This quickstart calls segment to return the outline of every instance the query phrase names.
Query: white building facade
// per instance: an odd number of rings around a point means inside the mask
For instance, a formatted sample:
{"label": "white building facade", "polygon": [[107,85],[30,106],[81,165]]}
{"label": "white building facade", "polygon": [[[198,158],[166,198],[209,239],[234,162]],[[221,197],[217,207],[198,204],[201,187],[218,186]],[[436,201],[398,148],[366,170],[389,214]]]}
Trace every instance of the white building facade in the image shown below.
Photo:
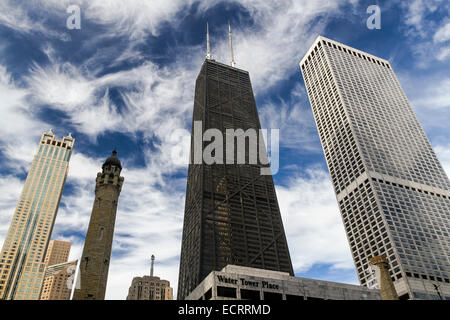
{"label": "white building facade", "polygon": [[387,256],[390,266],[390,273],[400,299],[450,299],[450,182],[393,71],[388,61],[323,37],[318,37],[299,65],[301,69],[344,224],[359,279],[362,285],[369,285],[371,273],[367,271],[369,258],[379,255]]}

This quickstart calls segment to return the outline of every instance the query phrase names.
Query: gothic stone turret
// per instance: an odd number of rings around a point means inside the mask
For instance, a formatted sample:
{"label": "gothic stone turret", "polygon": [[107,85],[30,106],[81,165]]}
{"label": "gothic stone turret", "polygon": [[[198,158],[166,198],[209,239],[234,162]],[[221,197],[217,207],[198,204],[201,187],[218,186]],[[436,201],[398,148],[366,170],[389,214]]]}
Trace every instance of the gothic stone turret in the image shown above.
{"label": "gothic stone turret", "polygon": [[122,168],[121,163],[117,156],[117,152],[114,150],[112,155],[105,162],[102,167],[102,172],[97,174],[95,193],[95,199],[84,247],[79,272],[80,282],[74,293],[73,300],[104,300],[106,288],[114,229],[118,200],[124,179],[120,175]]}

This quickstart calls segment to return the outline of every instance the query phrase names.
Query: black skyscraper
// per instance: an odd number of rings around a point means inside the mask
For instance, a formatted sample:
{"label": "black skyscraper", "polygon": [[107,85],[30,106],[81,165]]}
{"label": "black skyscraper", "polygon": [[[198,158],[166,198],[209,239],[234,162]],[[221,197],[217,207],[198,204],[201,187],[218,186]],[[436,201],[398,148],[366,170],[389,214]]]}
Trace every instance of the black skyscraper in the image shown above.
{"label": "black skyscraper", "polygon": [[[210,165],[204,164],[189,164],[178,290],[178,299],[184,299],[212,270],[219,270],[229,264],[288,272],[293,276],[293,271],[273,181],[272,175],[261,175],[260,170],[265,165],[257,164],[215,164]],[[225,133],[225,129],[260,129],[260,123],[248,72],[222,64],[206,58],[196,81],[193,121],[201,121],[203,131],[214,127]],[[194,138],[192,134],[191,143],[191,163],[193,158],[194,148]],[[205,141],[203,148],[210,143]]]}

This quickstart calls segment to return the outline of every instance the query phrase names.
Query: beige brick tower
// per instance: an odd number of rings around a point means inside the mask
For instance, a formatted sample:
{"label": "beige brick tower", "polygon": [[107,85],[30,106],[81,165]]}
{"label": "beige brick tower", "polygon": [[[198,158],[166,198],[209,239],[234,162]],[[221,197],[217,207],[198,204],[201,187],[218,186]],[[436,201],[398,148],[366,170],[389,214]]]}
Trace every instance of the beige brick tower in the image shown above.
{"label": "beige brick tower", "polygon": [[104,300],[108,274],[111,251],[118,200],[124,179],[120,175],[122,168],[120,160],[118,159],[116,149],[112,154],[105,162],[102,167],[102,172],[97,174],[95,194],[95,199],[90,221],[80,264],[79,276],[80,278],[80,288],[75,290],[73,300]]}
{"label": "beige brick tower", "polygon": [[371,258],[369,263],[376,268],[376,273],[377,279],[379,283],[381,296],[382,300],[400,300],[397,294],[392,280],[389,273],[389,266],[386,257],[382,256],[376,256]]}

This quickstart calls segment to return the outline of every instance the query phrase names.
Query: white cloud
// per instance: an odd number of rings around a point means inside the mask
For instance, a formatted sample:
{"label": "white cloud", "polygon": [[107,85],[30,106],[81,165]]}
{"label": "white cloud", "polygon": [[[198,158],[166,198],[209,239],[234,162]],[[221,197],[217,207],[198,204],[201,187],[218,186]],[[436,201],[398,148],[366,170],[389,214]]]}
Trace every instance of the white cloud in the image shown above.
{"label": "white cloud", "polygon": [[64,111],[69,111],[78,106],[87,104],[92,102],[94,91],[93,80],[85,78],[78,69],[69,63],[58,64],[54,62],[44,69],[36,64],[30,71],[27,81],[30,85],[30,89],[34,92],[34,95],[37,99],[37,103],[46,103],[52,105],[57,109]]}
{"label": "white cloud", "polygon": [[[304,1],[275,1],[250,0],[239,2],[251,15],[255,23],[254,27],[243,29],[233,28],[233,42],[237,66],[249,71],[255,92],[260,92],[269,88],[281,80],[285,79],[295,73],[299,73],[298,66],[299,62],[319,33],[323,32],[328,17],[339,14],[340,1]],[[230,57],[226,29],[224,28],[224,37],[213,50],[213,54],[226,63],[230,62]]]}
{"label": "white cloud", "polygon": [[450,22],[444,25],[437,30],[433,37],[434,42],[445,42],[449,40],[450,40]]}
{"label": "white cloud", "polygon": [[[0,22],[20,31],[29,32],[35,30],[39,30],[44,31],[48,34],[55,34],[67,32],[66,25],[66,19],[71,15],[65,11],[71,5],[79,5],[81,13],[81,31],[86,27],[86,20],[92,23],[102,25],[109,28],[109,33],[115,36],[120,36],[124,35],[129,36],[131,41],[141,41],[150,33],[154,35],[158,35],[159,29],[162,24],[167,21],[175,23],[175,15],[182,14],[184,8],[190,8],[192,4],[198,2],[194,0],[173,0],[169,1],[161,0],[153,0],[151,1],[141,0],[39,0],[29,1],[21,7],[13,6],[9,0],[3,3],[3,10],[0,10]],[[45,12],[45,15],[48,19],[52,18],[62,23],[54,30],[44,27],[45,21],[35,21],[31,19],[27,13],[29,11],[34,13],[39,12]],[[69,37],[66,33],[64,37]]]}
{"label": "white cloud", "polygon": [[[411,42],[409,47],[417,58],[416,62],[417,66],[424,69],[429,67],[431,62],[436,60],[443,61],[449,56],[448,47],[443,44],[448,38],[448,26],[444,23],[449,20],[446,16],[450,8],[450,3],[445,0],[415,0],[411,1],[404,1],[400,3],[405,12],[405,19],[400,20],[406,27],[406,34]],[[443,20],[434,16],[444,15]]]}
{"label": "white cloud", "polygon": [[280,144],[284,147],[301,150],[306,150],[312,152],[321,152],[320,145],[313,117],[309,104],[305,89],[299,83],[292,91],[289,100],[285,101],[280,98],[279,101],[269,101],[260,106],[258,110],[262,128],[271,129],[280,129]]}
{"label": "white cloud", "polygon": [[[62,28],[56,31],[50,28],[45,25],[46,21],[42,16],[37,16],[34,14],[34,18],[31,18],[24,6],[19,6],[11,0],[2,0],[0,3],[0,24],[22,33],[36,33],[43,34],[46,36],[64,41],[70,40],[70,36],[65,32],[66,30]],[[33,8],[34,13],[40,8],[38,3],[35,7],[36,2],[30,2],[26,3]]]}
{"label": "white cloud", "polygon": [[[173,128],[186,128],[191,111],[195,78],[203,56],[203,46],[187,48],[180,52],[175,62],[166,68],[160,68],[149,61],[132,69],[96,77],[98,71],[91,60],[80,66],[76,67],[68,62],[60,62],[52,54],[48,54],[51,63],[45,67],[35,65],[27,79],[34,101],[64,112],[71,118],[71,122],[80,131],[94,138],[106,130],[134,133],[144,131],[147,136],[155,135],[162,137],[162,129]],[[337,2],[322,1],[279,1],[275,3],[267,3],[258,0],[239,2],[252,16],[256,24],[248,30],[234,30],[236,53],[239,67],[249,70],[255,92],[262,93],[278,82],[295,73],[299,74],[298,63],[308,46],[325,26],[325,21],[320,20],[311,25],[314,18],[339,12]],[[141,16],[149,10],[155,11],[154,7],[141,1],[132,1],[126,4],[128,10],[123,10],[124,2],[114,1],[93,1],[87,10],[99,15],[99,22],[110,23],[112,28],[122,28],[124,24],[132,23],[139,31],[147,30],[144,21],[152,21],[147,17],[141,20]],[[120,112],[107,96],[110,87],[118,88],[127,109]],[[214,49],[221,61],[227,61],[228,41],[223,36]],[[160,17],[151,23],[169,19],[173,10],[182,4],[163,5],[159,13]],[[219,2],[208,3],[202,2],[199,10],[204,12]],[[128,57],[134,51],[133,47],[129,47],[125,50]],[[293,108],[294,116],[300,116],[298,108]],[[278,107],[274,104],[267,107],[273,109]],[[103,118],[101,122],[97,121],[99,116]],[[55,6],[52,0],[47,3]],[[139,28],[134,25],[142,23]],[[297,133],[302,131],[297,127]]]}
{"label": "white cloud", "polygon": [[14,176],[10,175],[0,176],[0,243],[3,244],[8,229],[11,222],[14,211],[18,201],[18,195],[20,194],[22,187],[22,181],[18,178]]}
{"label": "white cloud", "polygon": [[445,0],[414,0],[410,1],[406,1],[402,2],[402,6],[406,9],[406,15],[404,20],[405,24],[410,26],[418,34],[424,38],[431,28],[428,20],[426,19],[428,15],[433,13],[437,10],[443,8],[447,5]]}
{"label": "white cloud", "polygon": [[[171,128],[184,128],[187,118],[191,115],[188,111],[192,104],[193,96],[193,80],[197,71],[189,69],[190,65],[176,69],[159,68],[154,64],[149,62],[132,69],[102,76],[97,78],[93,74],[80,72],[80,69],[68,63],[60,63],[55,61],[46,67],[35,66],[26,78],[33,103],[40,105],[48,105],[57,110],[63,111],[71,118],[70,122],[81,132],[95,138],[99,134],[108,130],[134,134],[138,131],[144,131],[147,136],[167,134],[168,130],[160,131],[170,125]],[[108,90],[113,87],[117,87],[126,105],[126,109],[119,112],[117,108],[109,98]]]}
{"label": "white cloud", "polygon": [[44,128],[49,128],[47,124],[37,119],[33,115],[33,110],[27,101],[28,93],[26,89],[17,86],[5,67],[0,64],[0,108],[2,112],[0,119],[0,149],[8,159],[12,159],[6,165],[17,171],[25,170],[31,162],[34,153],[36,138],[40,136]]}
{"label": "white cloud", "polygon": [[440,49],[438,54],[437,57],[438,60],[443,61],[447,59],[450,55],[450,46],[446,47],[444,47]]}
{"label": "white cloud", "polygon": [[146,36],[149,32],[154,35],[158,35],[159,28],[162,22],[167,21],[173,21],[176,14],[179,14],[183,8],[189,8],[196,1],[176,0],[167,1],[163,0],[155,0],[151,1],[141,0],[130,0],[126,1],[116,0],[91,0],[83,2],[86,7],[85,13],[88,19],[99,23],[113,26],[112,32],[116,32],[119,34],[126,34],[130,35],[132,39],[141,39]]}
{"label": "white cloud", "polygon": [[450,145],[444,146],[446,145],[438,145],[434,147],[434,149],[437,154],[439,160],[440,160],[443,167],[448,177],[450,177]]}
{"label": "white cloud", "polygon": [[[450,107],[450,78],[444,78],[442,79],[434,79],[428,83],[420,82],[422,83],[421,90],[416,93],[417,96],[413,97],[412,104],[421,108],[432,110],[446,108]],[[415,84],[415,86],[420,86],[420,84]]]}
{"label": "white cloud", "polygon": [[315,264],[329,264],[335,268],[352,269],[354,266],[338,206],[328,173],[320,169],[307,169],[305,177],[294,176],[287,186],[276,186],[279,204],[282,215],[292,261],[296,273],[307,271]]}

